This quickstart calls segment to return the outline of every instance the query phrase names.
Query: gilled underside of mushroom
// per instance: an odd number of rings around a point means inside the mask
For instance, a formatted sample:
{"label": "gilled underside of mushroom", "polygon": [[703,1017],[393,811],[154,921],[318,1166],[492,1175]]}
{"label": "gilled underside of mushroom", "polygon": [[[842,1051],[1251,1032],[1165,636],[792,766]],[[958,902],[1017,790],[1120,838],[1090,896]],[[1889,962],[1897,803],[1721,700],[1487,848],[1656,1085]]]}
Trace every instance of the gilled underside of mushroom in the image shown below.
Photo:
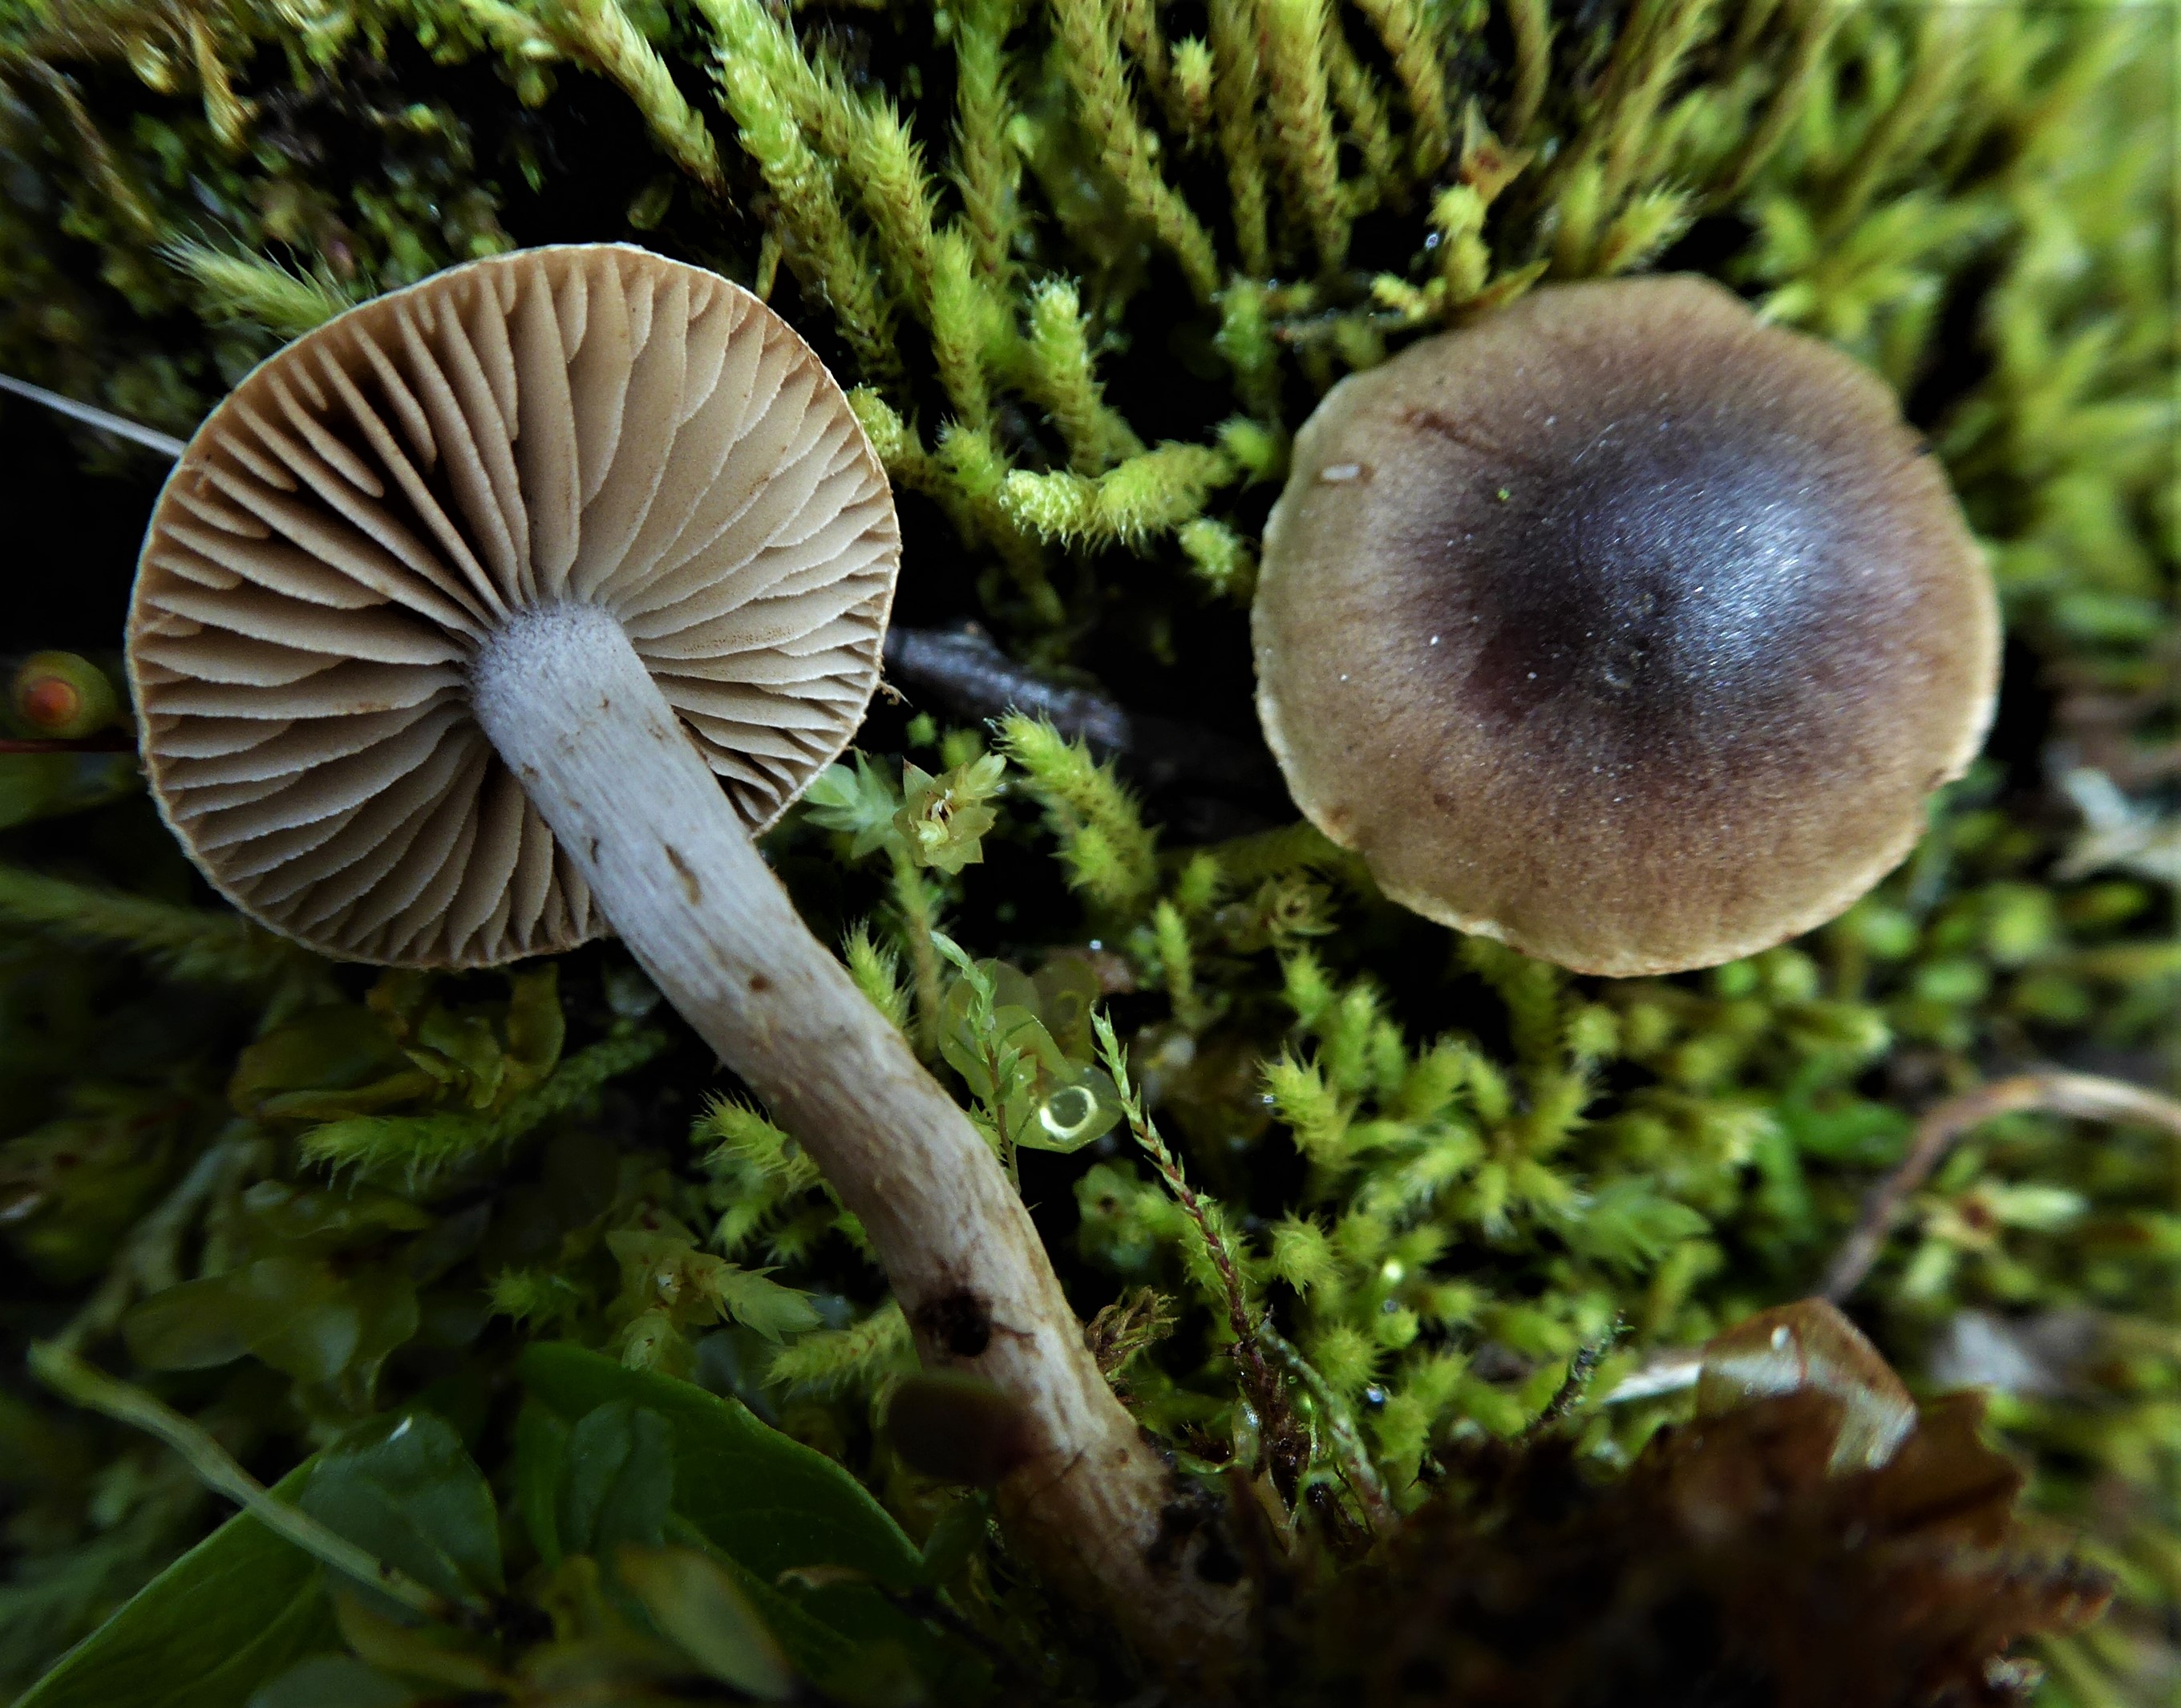
{"label": "gilled underside of mushroom", "polygon": [[260,368],[219,410],[170,480],[140,577],[133,670],[162,801],[218,884],[240,907],[346,959],[472,965],[574,946],[602,928],[587,884],[478,728],[467,705],[470,661],[513,611],[567,601],[610,611],[748,825],[762,829],[841,749],[875,683],[898,541],[884,479],[846,412],[809,406],[827,376],[803,345],[731,283],[626,250],[553,251],[533,268],[475,267],[343,317],[291,362]]}

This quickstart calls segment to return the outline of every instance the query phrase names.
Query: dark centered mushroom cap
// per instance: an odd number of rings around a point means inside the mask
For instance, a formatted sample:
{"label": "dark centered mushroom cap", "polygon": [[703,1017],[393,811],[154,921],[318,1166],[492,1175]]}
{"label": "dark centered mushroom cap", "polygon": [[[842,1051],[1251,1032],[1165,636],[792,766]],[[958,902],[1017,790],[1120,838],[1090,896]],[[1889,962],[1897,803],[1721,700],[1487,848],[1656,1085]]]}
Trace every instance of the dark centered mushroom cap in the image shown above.
{"label": "dark centered mushroom cap", "polygon": [[584,882],[477,725],[467,705],[467,662],[511,612],[560,600],[610,610],[751,829],[768,825],[847,744],[875,685],[899,551],[887,479],[836,382],[793,329],[744,290],[708,272],[627,246],[599,245],[531,250],[461,266],[342,314],[262,363],[202,425],[166,484],[144,544],[129,625],[129,660],[152,789],[169,823],[219,890],[262,922],[345,959],[474,966],[572,947],[603,929]]}
{"label": "dark centered mushroom cap", "polygon": [[1840,352],[1761,323],[1731,294],[1700,278],[1671,277],[1543,290],[1471,329],[1431,339],[1335,388],[1297,436],[1292,476],[1268,522],[1252,624],[1262,722],[1299,806],[1331,838],[1361,852],[1387,895],[1427,916],[1584,971],[1626,976],[1716,964],[1775,943],[1836,915],[1902,857],[1921,830],[1928,793],[1962,771],[1979,745],[1996,691],[1999,627],[1991,581],[1949,488],[1883,383]]}

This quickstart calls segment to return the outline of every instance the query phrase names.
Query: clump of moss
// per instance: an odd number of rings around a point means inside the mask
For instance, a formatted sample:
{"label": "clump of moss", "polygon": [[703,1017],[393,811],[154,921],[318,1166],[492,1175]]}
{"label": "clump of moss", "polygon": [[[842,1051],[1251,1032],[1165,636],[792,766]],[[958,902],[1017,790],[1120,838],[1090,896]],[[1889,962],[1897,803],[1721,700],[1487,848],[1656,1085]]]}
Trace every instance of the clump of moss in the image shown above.
{"label": "clump of moss", "polygon": [[[1553,1407],[1587,1476],[1629,1467],[1681,1401],[1605,1398],[1648,1358],[1809,1291],[1925,1104],[2030,1062],[2157,1078],[2174,1045],[2172,398],[2171,18],[2159,11],[1533,0],[976,0],[958,6],[533,0],[145,5],[132,0],[0,0],[0,368],[180,434],[258,357],[352,300],[516,242],[631,239],[720,269],[787,312],[842,373],[903,496],[905,622],[977,617],[1024,667],[1229,742],[1253,743],[1244,605],[1289,435],[1339,374],[1551,280],[1692,268],[1869,363],[1899,390],[1991,550],[2012,638],[1997,730],[1907,865],[1832,926],[1707,975],[1601,983],[1419,926],[1246,777],[1190,782],[1141,751],[1110,763],[1032,720],[950,727],[945,705],[886,710],[770,845],[802,907],[986,1125],[1019,1177],[1129,1404],[1203,1487],[1261,1477],[1297,1545],[1336,1557],[1415,1507],[1485,1441],[1522,1441]],[[110,755],[0,755],[0,1156],[12,1345],[50,1340],[119,1372],[269,1481],[315,1451],[362,1477],[373,1418],[436,1417],[505,1517],[505,1594],[529,1611],[426,1654],[343,1604],[296,1613],[298,1643],[223,1700],[308,1700],[290,1661],[486,1691],[577,1663],[665,1694],[696,1667],[673,1623],[693,1596],[852,1634],[781,1661],[846,1700],[979,1674],[1045,1697],[1120,1700],[1115,1667],[1010,1560],[982,1506],[911,1471],[883,1421],[911,1354],[900,1314],[809,1163],[717,1073],[610,946],[511,976],[365,978],[290,951],[209,905]],[[2000,1377],[1991,1421],[2121,1593],[2104,1624],[2043,1644],[2049,1704],[2146,1701],[2175,1678],[2174,1147],[2156,1133],[2027,1113],[1973,1131],[1919,1191],[1854,1308],[1896,1363],[1927,1385]],[[219,1516],[185,1463],[17,1384],[0,1408],[16,1573],[0,1595],[0,1675],[25,1683]],[[837,1580],[704,1575],[695,1437],[675,1436],[678,1494],[565,1468],[654,1462],[680,1389],[571,1396],[529,1360],[567,1343],[649,1380],[692,1379],[848,1468],[921,1550],[923,1579],[844,1609]],[[98,653],[131,564],[33,522],[20,550],[59,575],[21,639]],[[159,470],[92,434],[69,476],[12,399],[3,427],[80,506],[146,510]],[[748,1654],[704,1676],[762,1695]]]}

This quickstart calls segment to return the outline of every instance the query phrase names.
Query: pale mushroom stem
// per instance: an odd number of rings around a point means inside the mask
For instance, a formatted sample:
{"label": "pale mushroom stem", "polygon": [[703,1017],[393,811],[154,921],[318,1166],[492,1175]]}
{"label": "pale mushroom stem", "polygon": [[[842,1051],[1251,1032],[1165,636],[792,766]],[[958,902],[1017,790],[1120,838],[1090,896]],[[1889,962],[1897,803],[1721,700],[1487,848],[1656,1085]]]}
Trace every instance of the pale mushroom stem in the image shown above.
{"label": "pale mushroom stem", "polygon": [[1014,1398],[1025,1412],[1035,1455],[999,1491],[1014,1535],[1051,1577],[1106,1608],[1146,1656],[1171,1668],[1216,1667],[1238,1637],[1241,1601],[1233,1586],[1209,1583],[1173,1559],[1170,1475],[1099,1374],[1025,1209],[982,1136],[802,920],[612,615],[598,606],[558,603],[518,612],[480,649],[471,667],[478,721],[585,878],[606,918],[662,992],[820,1164],[879,1255],[928,1363],[974,1370]]}

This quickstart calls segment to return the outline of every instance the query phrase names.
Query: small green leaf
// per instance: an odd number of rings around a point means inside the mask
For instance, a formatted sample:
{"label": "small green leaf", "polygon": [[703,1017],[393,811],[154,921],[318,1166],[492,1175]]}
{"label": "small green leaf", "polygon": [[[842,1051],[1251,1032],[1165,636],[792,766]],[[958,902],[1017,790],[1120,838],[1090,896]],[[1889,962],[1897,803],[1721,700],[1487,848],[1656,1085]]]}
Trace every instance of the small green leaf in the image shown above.
{"label": "small green leaf", "polygon": [[327,1265],[293,1257],[276,1256],[262,1258],[218,1280],[231,1284],[230,1296],[246,1323],[251,1351],[273,1368],[301,1380],[326,1383],[334,1380],[361,1349],[362,1320],[342,1282]]}
{"label": "small green leaf", "polygon": [[386,1672],[434,1683],[462,1695],[499,1692],[510,1682],[483,1650],[491,1643],[489,1637],[440,1622],[413,1623],[376,1612],[354,1589],[342,1588],[334,1595],[340,1633],[355,1655]]}
{"label": "small green leaf", "polygon": [[415,1411],[372,1426],[359,1439],[323,1455],[299,1502],[305,1510],[343,1536],[450,1599],[465,1600],[502,1589],[497,1513],[490,1490],[451,1426],[429,1412]]}
{"label": "small green leaf", "polygon": [[[230,1519],[140,1590],[17,1700],[16,1708],[232,1708],[306,1655],[334,1647],[339,1639],[322,1574],[309,1556],[246,1513]],[[315,1471],[316,1460],[291,1473],[272,1492],[291,1500]]]}
{"label": "small green leaf", "polygon": [[765,1274],[723,1264],[705,1273],[706,1289],[715,1295],[728,1314],[776,1345],[785,1334],[802,1332],[819,1326],[822,1321],[807,1294],[771,1280]]}
{"label": "small green leaf", "polygon": [[[410,1066],[377,1014],[356,1004],[338,1003],[311,1009],[264,1035],[241,1052],[229,1086],[229,1098],[239,1114],[273,1113],[266,1106],[279,1094],[362,1087],[373,1081],[404,1074]],[[419,1089],[429,1083],[420,1075],[409,1074]]]}
{"label": "small green leaf", "polygon": [[672,1501],[675,1470],[674,1445],[668,1422],[656,1412],[620,1399],[594,1408],[576,1423],[568,1438],[566,1480],[558,1505],[560,1542],[568,1550],[608,1557],[618,1544],[659,1546]]}
{"label": "small green leaf", "polygon": [[422,1231],[435,1226],[435,1218],[404,1197],[361,1183],[328,1187],[296,1186],[272,1179],[257,1182],[242,1195],[242,1205],[248,1215],[251,1235],[302,1247],[311,1255],[323,1255],[378,1241],[390,1233]]}
{"label": "small green leaf", "polygon": [[232,1302],[233,1289],[225,1275],[183,1282],[141,1301],[124,1315],[121,1327],[130,1356],[139,1365],[155,1370],[188,1370],[215,1368],[245,1356],[249,1350],[251,1321]]}
{"label": "small green leaf", "polygon": [[802,799],[807,818],[822,828],[852,836],[851,859],[862,859],[896,837],[893,817],[901,803],[893,788],[863,755],[858,754],[853,766],[836,762],[811,783]]}
{"label": "small green leaf", "polygon": [[1063,952],[1051,955],[1032,976],[1037,1009],[1047,1030],[1063,1052],[1086,1060],[1094,1048],[1090,1018],[1105,990],[1085,952]]}
{"label": "small green leaf", "polygon": [[1981,1196],[1995,1219],[2002,1226],[2025,1228],[2039,1231],[2058,1232],[2080,1219],[2087,1212],[2088,1202],[2081,1193],[2058,1186],[2030,1183],[1994,1183],[1983,1187]]}
{"label": "small green leaf", "polygon": [[963,1495],[941,1512],[927,1536],[923,1554],[925,1573],[933,1584],[947,1584],[965,1567],[978,1546],[986,1539],[991,1521],[991,1498],[982,1491],[972,1491]]}
{"label": "small green leaf", "polygon": [[[424,1014],[416,1033],[419,1052],[431,1052],[457,1066],[468,1081],[466,1101],[472,1109],[482,1109],[492,1105],[505,1072],[505,1057],[491,1023],[479,1014],[452,1011],[435,1003]],[[420,1059],[428,1071],[436,1071],[436,1064]]]}
{"label": "small green leaf", "polygon": [[558,1062],[565,1045],[566,1023],[557,990],[557,965],[549,961],[541,966],[509,973],[510,995],[505,1023],[508,1056],[535,1077],[549,1072]]}
{"label": "small green leaf", "polygon": [[224,1274],[183,1283],[144,1300],[129,1313],[122,1325],[133,1356],[150,1368],[207,1368],[248,1353],[298,1380],[329,1384],[352,1369],[367,1385],[386,1355],[415,1334],[419,1319],[414,1285],[406,1275],[386,1264],[340,1274],[327,1261],[282,1252],[258,1259]]}
{"label": "small green leaf", "polygon": [[317,1655],[305,1660],[251,1696],[246,1708],[403,1708],[418,1700],[416,1690],[348,1655]]}
{"label": "small green leaf", "polygon": [[526,1403],[517,1417],[515,1431],[513,1472],[516,1506],[523,1519],[533,1545],[549,1570],[558,1566],[565,1552],[559,1524],[560,1498],[567,1474],[571,1429],[569,1423],[549,1407],[533,1401]]}
{"label": "small green leaf", "polygon": [[336,1120],[438,1096],[442,1081],[413,1064],[363,1086],[351,1089],[300,1090],[276,1093],[265,1098],[254,1112],[258,1119],[305,1122]]}
{"label": "small green leaf", "polygon": [[916,865],[957,875],[966,865],[982,862],[981,837],[997,823],[997,812],[989,802],[1005,788],[1005,760],[997,754],[989,754],[934,777],[910,762],[904,762],[903,780],[904,803],[892,822]]}
{"label": "small green leaf", "polygon": [[911,1644],[921,1649],[933,1674],[950,1673],[941,1700],[957,1705],[984,1700],[979,1674],[946,1663],[955,1658],[935,1645],[927,1632],[866,1584],[847,1584],[828,1591],[793,1594],[762,1579],[730,1556],[715,1560],[777,1640],[797,1671],[813,1683],[825,1699],[849,1708],[917,1708],[933,1699],[912,1661]]}
{"label": "small green leaf", "polygon": [[675,1506],[703,1535],[769,1584],[782,1572],[800,1566],[835,1565],[852,1567],[891,1586],[908,1587],[921,1582],[921,1562],[915,1547],[871,1495],[844,1468],[759,1421],[743,1405],[670,1377],[627,1369],[612,1360],[564,1343],[540,1343],[527,1348],[516,1368],[531,1392],[567,1418],[577,1418],[611,1401],[624,1400],[659,1413],[671,1427],[675,1449]]}
{"label": "small green leaf", "polygon": [[623,1548],[614,1556],[620,1578],[637,1597],[659,1631],[686,1652],[709,1676],[749,1696],[769,1701],[789,1700],[798,1691],[798,1678],[784,1651],[731,1573],[702,1552],[691,1548]]}
{"label": "small green leaf", "polygon": [[1913,1123],[1907,1114],[1887,1105],[1844,1095],[1819,1103],[1790,1097],[1780,1104],[1780,1115],[1798,1149],[1810,1156],[1858,1168],[1884,1168],[1900,1159]]}
{"label": "small green leaf", "polygon": [[273,1257],[248,1266],[240,1274],[248,1288],[253,1318],[250,1350],[267,1364],[302,1380],[331,1382],[348,1372],[368,1386],[388,1353],[415,1335],[420,1319],[414,1285],[406,1274],[385,1263],[340,1273],[326,1263]]}
{"label": "small green leaf", "polygon": [[[1079,1150],[1112,1129],[1121,1117],[1121,1102],[1108,1075],[1069,1059],[1041,1017],[1043,989],[1019,970],[996,959],[973,961],[950,940],[936,935],[934,943],[962,975],[949,988],[941,1010],[940,1052],[1010,1143],[1028,1148],[1066,1153]],[[1065,986],[1057,986],[1061,1011],[1074,1014]]]}

